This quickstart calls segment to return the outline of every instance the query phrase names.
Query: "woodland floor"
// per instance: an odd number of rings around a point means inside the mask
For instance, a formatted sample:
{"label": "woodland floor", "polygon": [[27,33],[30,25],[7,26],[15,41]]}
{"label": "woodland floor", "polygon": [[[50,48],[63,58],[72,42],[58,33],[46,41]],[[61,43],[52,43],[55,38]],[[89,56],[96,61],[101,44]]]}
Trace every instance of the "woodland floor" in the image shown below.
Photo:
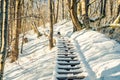
{"label": "woodland floor", "polygon": [[[73,26],[71,21],[67,21],[65,20],[63,21],[58,23],[54,25],[54,37],[57,41],[57,34],[56,34],[58,31],[61,32],[62,37],[65,37],[69,39],[70,40],[72,40],[75,45],[77,52],[78,52],[84,68],[83,69],[85,73],[86,77],[84,80],[120,80],[120,44],[114,40],[113,40],[98,32],[90,30],[85,30],[85,29],[79,32],[72,33],[72,26]],[[57,48],[55,47],[50,51],[48,48],[48,40],[46,36],[44,36],[44,35],[39,38],[32,32],[34,31],[29,31],[26,36],[29,40],[29,42],[24,44],[23,50],[23,54],[20,54],[18,61],[17,61],[13,63],[9,63],[9,59],[7,59],[5,69],[4,80],[52,80],[53,74],[53,72],[55,68],[56,56],[57,52]],[[42,29],[44,28],[39,28],[40,32],[42,32],[42,34],[45,30],[46,34],[48,32],[48,28]]]}

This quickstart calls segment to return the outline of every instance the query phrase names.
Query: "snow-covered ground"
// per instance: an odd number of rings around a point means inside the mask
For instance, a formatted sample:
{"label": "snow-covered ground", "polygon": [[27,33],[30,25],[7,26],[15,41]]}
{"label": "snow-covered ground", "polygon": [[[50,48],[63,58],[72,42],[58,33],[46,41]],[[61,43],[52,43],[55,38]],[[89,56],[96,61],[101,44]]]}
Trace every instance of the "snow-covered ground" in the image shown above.
{"label": "snow-covered ground", "polygon": [[[120,44],[117,43],[117,42],[106,37],[105,35],[98,32],[93,31],[89,30],[83,30],[79,32],[72,33],[72,26],[73,26],[71,21],[67,21],[65,20],[54,25],[54,38],[57,38],[56,34],[59,30],[61,32],[62,36],[67,37],[71,40],[72,40],[76,47],[77,51],[80,55],[81,62],[82,62],[87,73],[88,73],[85,79],[86,80],[120,80]],[[23,54],[20,54],[18,61],[17,61],[14,63],[9,63],[9,60],[6,61],[5,69],[4,80],[51,80],[53,75],[53,71],[55,66],[55,62],[56,58],[57,48],[55,47],[50,51],[48,48],[48,41],[47,37],[43,36],[39,38],[36,38],[37,36],[31,32],[27,32],[29,33],[25,36],[29,38],[29,42],[24,44],[24,47]],[[44,29],[39,28],[41,32],[42,30],[47,31],[48,28]]]}
{"label": "snow-covered ground", "polygon": [[80,55],[81,58],[83,62],[86,66],[86,68],[90,76],[89,76],[91,80],[120,80],[120,44],[119,44],[113,40],[112,40],[108,38],[106,38],[106,36],[97,32],[93,31],[89,31],[83,30],[84,31],[74,33],[71,38],[75,40],[76,40],[77,48],[79,49]]}

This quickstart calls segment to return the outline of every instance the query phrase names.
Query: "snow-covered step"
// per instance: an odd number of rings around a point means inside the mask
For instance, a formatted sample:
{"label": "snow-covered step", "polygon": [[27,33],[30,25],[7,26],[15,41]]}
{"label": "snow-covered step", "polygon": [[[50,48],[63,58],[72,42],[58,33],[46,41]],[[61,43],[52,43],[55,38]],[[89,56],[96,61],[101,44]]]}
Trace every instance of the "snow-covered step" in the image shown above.
{"label": "snow-covered step", "polygon": [[76,58],[73,59],[69,58],[57,58],[58,61],[78,61],[78,59]]}
{"label": "snow-covered step", "polygon": [[66,51],[64,50],[59,50],[58,48],[58,53],[66,53]]}
{"label": "snow-covered step", "polygon": [[57,46],[58,45],[60,44],[61,46],[61,44],[64,45],[66,44],[64,40],[63,42],[58,42]]}
{"label": "snow-covered step", "polygon": [[69,58],[63,58],[65,59],[61,58],[57,58],[57,61],[78,61],[78,59],[77,58],[73,59]]}
{"label": "snow-covered step", "polygon": [[68,52],[76,52],[76,50],[74,49],[69,49]]}
{"label": "snow-covered step", "polygon": [[72,46],[74,45],[70,43],[66,43],[67,46]]}
{"label": "snow-covered step", "polygon": [[61,51],[67,52],[65,50],[67,49],[63,48],[59,48],[56,50]]}
{"label": "snow-covered step", "polygon": [[57,39],[57,42],[66,42],[66,40],[62,39]]}
{"label": "snow-covered step", "polygon": [[63,51],[71,53],[72,51],[72,53],[76,51],[75,49],[64,49],[62,48],[57,50],[61,51],[59,50],[65,50]]}
{"label": "snow-covered step", "polygon": [[58,55],[59,58],[76,58],[78,56],[76,55],[68,55],[66,56],[62,55]]}
{"label": "snow-covered step", "polygon": [[80,80],[85,78],[85,76],[78,74],[77,75],[71,74],[65,74],[67,75],[63,74],[65,75],[58,74],[60,75],[56,75],[56,78],[59,80]]}
{"label": "snow-covered step", "polygon": [[82,67],[79,65],[72,66],[70,65],[58,65],[60,64],[57,65],[58,69],[80,69]]}
{"label": "snow-covered step", "polygon": [[58,53],[58,55],[77,55],[74,53],[69,53],[62,52]]}
{"label": "snow-covered step", "polygon": [[81,73],[83,73],[83,71],[81,67],[80,60],[78,56],[78,53],[77,53],[75,48],[73,44],[74,43],[70,43],[72,42],[68,40],[64,40],[60,39],[59,41],[58,39],[57,48],[58,52],[56,56],[57,56],[56,61],[56,65],[55,70],[53,74],[54,74],[54,79],[52,80],[80,80],[84,78],[84,76],[81,76]]}
{"label": "snow-covered step", "polygon": [[64,45],[69,48],[74,48],[73,44],[72,46],[70,45],[69,45]]}
{"label": "snow-covered step", "polygon": [[67,50],[63,48],[64,49],[57,49],[58,53],[70,53],[72,54],[76,51],[71,50]]}
{"label": "snow-covered step", "polygon": [[66,48],[68,46],[63,45],[59,46],[56,46],[61,49],[62,48]]}
{"label": "snow-covered step", "polygon": [[60,65],[74,65],[72,66],[80,64],[80,61],[58,61],[56,62]]}
{"label": "snow-covered step", "polygon": [[67,45],[65,46],[69,49],[72,49],[76,47],[72,46],[67,46]]}
{"label": "snow-covered step", "polygon": [[74,47],[68,47],[67,45],[67,49],[70,50],[74,50]]}
{"label": "snow-covered step", "polygon": [[73,49],[70,49],[70,50],[63,48],[59,49],[56,50],[61,51],[62,51],[70,53],[71,52],[75,52],[77,50]]}
{"label": "snow-covered step", "polygon": [[58,52],[58,55],[76,55],[76,53],[66,52]]}
{"label": "snow-covered step", "polygon": [[82,70],[78,69],[57,69],[57,73],[60,74],[78,74],[84,72]]}

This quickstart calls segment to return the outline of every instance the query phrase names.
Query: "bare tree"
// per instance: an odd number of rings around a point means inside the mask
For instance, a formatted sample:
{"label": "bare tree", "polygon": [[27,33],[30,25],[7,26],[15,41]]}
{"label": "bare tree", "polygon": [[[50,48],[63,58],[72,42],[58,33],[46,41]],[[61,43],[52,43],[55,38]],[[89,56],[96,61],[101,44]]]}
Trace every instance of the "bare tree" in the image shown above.
{"label": "bare tree", "polygon": [[34,19],[35,17],[34,13],[35,14],[33,11],[34,7],[33,9],[34,5],[33,7],[33,0],[31,0],[31,2],[30,0],[28,4],[31,4],[29,5],[30,9],[29,7],[30,11],[30,13],[28,13],[34,17],[31,17],[31,19],[32,27],[34,31],[37,35],[37,37],[43,36],[42,35],[39,31],[37,27],[38,27],[37,23],[35,22],[38,22]]}
{"label": "bare tree", "polygon": [[42,10],[42,9],[40,5],[41,5],[40,1],[37,1],[36,4],[38,10],[39,18],[38,17],[39,21],[38,19],[39,23],[41,18],[43,25],[44,29],[46,27],[45,22],[45,15],[46,17],[45,12],[46,11]]}

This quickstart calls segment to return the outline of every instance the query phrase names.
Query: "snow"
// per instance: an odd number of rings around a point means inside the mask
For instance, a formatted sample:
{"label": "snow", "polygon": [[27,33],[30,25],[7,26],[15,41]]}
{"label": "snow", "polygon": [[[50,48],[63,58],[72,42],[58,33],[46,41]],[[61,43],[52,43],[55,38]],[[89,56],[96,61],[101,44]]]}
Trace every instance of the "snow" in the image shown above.
{"label": "snow", "polygon": [[[20,54],[19,59],[18,61],[14,63],[9,63],[8,61],[10,60],[7,60],[5,68],[5,75],[4,80],[49,80],[50,77],[52,77],[52,73],[54,64],[54,57],[56,49],[57,48],[55,48],[50,51],[49,52],[48,45],[48,41],[46,37],[44,36],[43,36],[38,39],[34,37],[35,39],[25,44],[24,47],[23,54]],[[31,40],[31,37],[30,38]]]}
{"label": "snow", "polygon": [[[113,40],[105,36],[105,35],[95,31],[83,29],[82,31],[77,31],[79,32],[72,33],[73,26],[71,21],[64,20],[54,25],[54,37],[57,41],[57,32],[61,32],[61,35],[66,38],[71,40],[74,44],[75,48],[79,54],[80,55],[78,55],[83,65],[83,67],[86,77],[84,80],[120,80],[120,44]],[[34,31],[28,31],[26,37],[28,38],[29,42],[24,44],[23,50],[23,54],[20,54],[19,57],[18,61],[17,61],[13,63],[9,63],[9,59],[8,58],[6,62],[5,69],[4,80],[52,80],[54,68],[55,68],[55,64],[56,58],[57,48],[55,47],[51,50],[49,50],[48,45],[48,39],[44,35],[39,38],[37,38],[37,35],[32,32]],[[49,30],[49,28],[39,28],[39,29],[41,32]]]}
{"label": "snow", "polygon": [[[100,33],[94,31],[88,30],[84,30],[82,31],[78,33],[78,32],[72,35],[71,38],[77,41],[79,45],[78,45],[80,48],[80,50],[83,56],[81,57],[83,57],[83,61],[87,61],[85,62],[84,62],[86,66],[91,66],[87,69],[92,69],[88,72],[91,75],[90,77],[91,80],[116,80],[120,80],[120,62],[119,64],[120,60],[120,44],[119,44],[115,41],[108,38],[104,35]],[[91,74],[91,73],[95,73],[97,75],[93,76],[96,78],[91,78],[92,75]]]}

